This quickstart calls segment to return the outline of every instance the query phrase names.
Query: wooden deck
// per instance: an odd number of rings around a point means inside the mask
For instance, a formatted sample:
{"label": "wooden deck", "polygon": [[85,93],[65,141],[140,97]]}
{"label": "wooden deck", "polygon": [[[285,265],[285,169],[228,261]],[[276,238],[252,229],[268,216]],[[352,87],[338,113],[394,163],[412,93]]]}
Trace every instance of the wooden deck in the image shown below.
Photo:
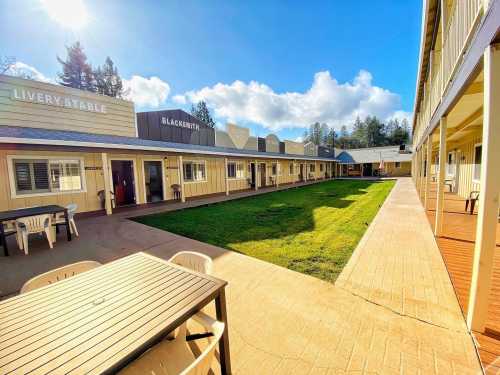
{"label": "wooden deck", "polygon": [[[464,315],[465,317],[467,312],[475,239],[477,214],[471,215],[465,211],[465,200],[452,193],[445,193],[445,211],[443,225],[443,233],[441,237],[436,239],[447,268]],[[497,249],[494,259],[494,268],[490,301],[486,325],[486,330],[484,334],[474,333],[483,366],[487,369],[487,373],[494,374],[500,373],[500,245],[500,225],[497,225]],[[433,185],[431,192],[431,199],[427,214],[430,224],[434,226],[436,189]]]}

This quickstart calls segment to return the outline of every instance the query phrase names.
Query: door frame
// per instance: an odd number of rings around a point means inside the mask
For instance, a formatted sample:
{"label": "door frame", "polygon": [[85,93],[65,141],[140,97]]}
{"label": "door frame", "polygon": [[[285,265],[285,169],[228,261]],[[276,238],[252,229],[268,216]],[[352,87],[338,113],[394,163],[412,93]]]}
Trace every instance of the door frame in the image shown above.
{"label": "door frame", "polygon": [[144,163],[148,161],[159,161],[161,162],[162,184],[162,191],[163,201],[167,201],[167,193],[166,189],[167,177],[165,171],[165,163],[164,158],[156,157],[148,157],[144,158],[141,158],[142,162],[141,164],[143,195],[143,201],[146,205],[147,201],[146,187],[145,182],[145,172]]}
{"label": "door frame", "polygon": [[139,198],[138,193],[138,181],[137,168],[136,161],[134,158],[126,157],[109,157],[108,160],[108,165],[110,173],[109,172],[110,185],[114,195],[114,192],[115,194],[113,181],[112,166],[112,161],[131,161],[132,163],[134,182],[134,194],[135,204],[139,204],[138,199]]}

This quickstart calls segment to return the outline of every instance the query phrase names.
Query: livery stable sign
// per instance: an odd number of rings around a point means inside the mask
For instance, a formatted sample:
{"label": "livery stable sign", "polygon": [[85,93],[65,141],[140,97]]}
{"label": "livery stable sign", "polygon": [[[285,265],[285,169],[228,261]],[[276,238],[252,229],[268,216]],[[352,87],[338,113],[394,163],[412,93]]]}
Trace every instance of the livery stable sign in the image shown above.
{"label": "livery stable sign", "polygon": [[24,89],[25,88],[13,88],[11,92],[11,99],[37,104],[53,106],[84,111],[105,114],[106,112],[106,107],[104,104],[80,99],[72,96],[60,95],[55,94],[44,91]]}

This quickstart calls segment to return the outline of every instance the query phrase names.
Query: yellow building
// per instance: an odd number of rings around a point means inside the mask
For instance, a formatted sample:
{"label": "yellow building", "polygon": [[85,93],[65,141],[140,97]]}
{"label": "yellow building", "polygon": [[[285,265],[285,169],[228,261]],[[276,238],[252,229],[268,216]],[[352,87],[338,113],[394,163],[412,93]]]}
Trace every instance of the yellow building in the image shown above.
{"label": "yellow building", "polygon": [[[110,215],[114,207],[178,199],[182,200],[214,194],[228,194],[235,191],[330,178],[334,169],[332,158],[277,152],[261,152],[248,141],[240,142],[246,132],[231,124],[231,134],[240,134],[234,143],[244,148],[217,147],[214,142],[213,129],[205,130],[199,121],[183,111],[164,111],[177,118],[164,117],[162,111],[136,115],[133,102],[131,102],[56,85],[0,75],[0,211],[37,205],[77,203],[79,213],[105,209]],[[146,115],[149,126],[138,128],[137,119],[142,120]],[[180,138],[179,142],[163,141],[165,134]]]}
{"label": "yellow building", "polygon": [[413,178],[425,208],[435,203],[432,197],[434,184],[437,190],[434,230],[438,238],[443,234],[445,194],[451,194],[458,199],[478,198],[477,224],[475,228],[475,240],[467,308],[465,312],[469,329],[483,334],[490,301],[496,238],[499,209],[500,163],[500,0],[425,0],[423,6],[422,33],[413,122],[413,147],[414,151],[412,171]]}

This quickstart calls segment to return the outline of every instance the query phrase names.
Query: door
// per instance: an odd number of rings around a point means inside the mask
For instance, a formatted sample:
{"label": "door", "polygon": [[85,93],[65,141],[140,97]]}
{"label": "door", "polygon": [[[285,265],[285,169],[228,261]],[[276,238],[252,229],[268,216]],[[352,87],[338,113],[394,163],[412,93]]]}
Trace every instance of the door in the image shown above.
{"label": "door", "polygon": [[158,202],[163,200],[163,184],[162,161],[144,161],[144,177],[145,181],[146,201],[150,203]]}
{"label": "door", "polygon": [[251,163],[251,187],[253,188],[255,187],[256,179],[256,165],[255,163]]}
{"label": "door", "polygon": [[266,165],[265,163],[261,163],[259,168],[260,176],[260,185],[261,187],[265,187],[266,185]]}
{"label": "door", "polygon": [[115,202],[116,206],[121,206],[134,204],[136,203],[135,194],[135,186],[133,166],[133,162],[129,160],[112,160],[111,165],[113,185],[113,190],[115,194]]}
{"label": "door", "polygon": [[363,176],[372,176],[372,163],[365,163],[363,166]]}
{"label": "door", "polygon": [[300,170],[299,177],[299,181],[302,181],[300,182],[304,181],[304,164],[300,164]]}

